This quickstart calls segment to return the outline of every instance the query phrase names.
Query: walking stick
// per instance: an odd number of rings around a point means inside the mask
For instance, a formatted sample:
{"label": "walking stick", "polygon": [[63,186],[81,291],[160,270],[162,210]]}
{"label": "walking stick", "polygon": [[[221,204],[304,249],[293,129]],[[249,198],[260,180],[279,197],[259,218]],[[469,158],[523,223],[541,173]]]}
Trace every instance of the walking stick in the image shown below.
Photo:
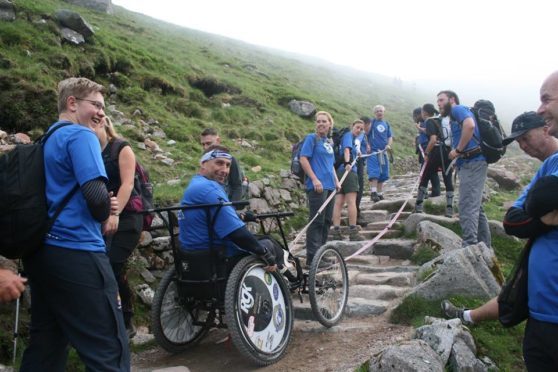
{"label": "walking stick", "polygon": [[16,308],[15,321],[13,337],[13,365],[15,365],[17,353],[17,348],[18,328],[19,319],[20,301],[20,297],[18,297],[16,301]]}

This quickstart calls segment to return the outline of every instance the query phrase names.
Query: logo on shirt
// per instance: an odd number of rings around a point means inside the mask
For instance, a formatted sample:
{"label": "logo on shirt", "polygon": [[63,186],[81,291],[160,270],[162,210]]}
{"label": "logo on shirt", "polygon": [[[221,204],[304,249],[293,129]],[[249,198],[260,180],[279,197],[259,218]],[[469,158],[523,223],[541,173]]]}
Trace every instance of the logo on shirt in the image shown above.
{"label": "logo on shirt", "polygon": [[386,127],[385,126],[380,124],[380,126],[379,124],[376,128],[379,133],[382,133],[386,131]]}
{"label": "logo on shirt", "polygon": [[325,149],[329,154],[333,154],[333,149],[330,143],[328,142],[324,142],[323,145]]}

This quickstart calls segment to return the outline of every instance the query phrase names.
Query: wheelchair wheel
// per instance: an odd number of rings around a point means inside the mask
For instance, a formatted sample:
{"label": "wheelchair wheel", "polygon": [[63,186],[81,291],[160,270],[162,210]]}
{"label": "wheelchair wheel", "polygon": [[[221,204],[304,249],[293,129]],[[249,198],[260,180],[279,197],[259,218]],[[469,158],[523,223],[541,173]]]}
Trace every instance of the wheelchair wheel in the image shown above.
{"label": "wheelchair wheel", "polygon": [[343,317],[348,298],[349,290],[349,283],[347,270],[345,262],[338,250],[332,247],[324,246],[318,250],[311,265],[309,275],[309,297],[313,313],[317,320],[324,326],[329,328],[337,324]]}
{"label": "wheelchair wheel", "polygon": [[225,297],[225,315],[227,325],[232,337],[233,342],[241,354],[260,366],[268,365],[274,363],[283,357],[290,341],[293,324],[293,309],[289,290],[280,273],[276,272],[271,273],[263,270],[264,264],[261,260],[254,256],[246,256],[233,269],[228,279]]}
{"label": "wheelchair wheel", "polygon": [[174,265],[164,275],[155,293],[152,306],[151,317],[151,325],[155,340],[162,348],[171,353],[177,353],[183,351],[196,344],[205,336],[209,329],[212,319],[213,313],[201,308],[201,304],[194,301],[180,298],[178,291]]}

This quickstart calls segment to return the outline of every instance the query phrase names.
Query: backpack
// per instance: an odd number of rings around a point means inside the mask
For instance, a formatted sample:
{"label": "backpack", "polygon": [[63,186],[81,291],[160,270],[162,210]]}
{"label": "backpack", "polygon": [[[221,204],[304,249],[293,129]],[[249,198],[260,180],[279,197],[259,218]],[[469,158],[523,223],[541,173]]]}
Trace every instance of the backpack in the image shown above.
{"label": "backpack", "polygon": [[[291,173],[299,178],[302,182],[304,181],[305,173],[301,165],[300,160],[300,155],[303,144],[306,138],[305,138],[298,142],[292,145],[291,152]],[[318,138],[316,135],[314,146],[318,142]]]}
{"label": "backpack", "polygon": [[[341,129],[334,128],[332,132],[333,149],[335,157],[334,169],[335,167],[336,171],[341,165],[345,163],[344,154],[340,151],[341,143],[342,139],[345,134],[351,130],[349,127],[346,127]],[[352,150],[351,153],[351,157],[349,161],[352,161]]]}
{"label": "backpack", "polygon": [[476,122],[479,128],[480,138],[475,137],[481,148],[483,154],[488,164],[495,163],[505,154],[506,148],[503,144],[503,138],[505,138],[505,134],[500,124],[496,115],[494,105],[489,100],[478,100],[471,109],[475,117]]}
{"label": "backpack", "polygon": [[52,218],[49,219],[46,195],[46,182],[45,178],[43,148],[48,138],[57,130],[73,123],[65,122],[55,127],[32,144],[18,145],[10,152],[0,157],[0,217],[0,255],[13,259],[26,258],[43,246],[45,235],[50,229],[66,205],[79,188],[78,184],[65,196]]}
{"label": "backpack", "polygon": [[451,147],[451,137],[450,120],[444,120],[444,118],[439,116],[434,116],[427,119],[427,121],[433,122],[436,127],[438,131],[438,135],[437,133],[439,143],[443,144],[446,146]]}
{"label": "backpack", "polygon": [[[143,230],[149,230],[154,217],[154,213],[143,213],[145,210],[153,209],[153,186],[150,181],[148,172],[140,163],[136,158],[134,182],[134,186],[127,204],[123,209],[126,211],[143,214]],[[129,144],[121,139],[114,139],[111,144],[111,160],[118,164],[118,159],[121,149]]]}

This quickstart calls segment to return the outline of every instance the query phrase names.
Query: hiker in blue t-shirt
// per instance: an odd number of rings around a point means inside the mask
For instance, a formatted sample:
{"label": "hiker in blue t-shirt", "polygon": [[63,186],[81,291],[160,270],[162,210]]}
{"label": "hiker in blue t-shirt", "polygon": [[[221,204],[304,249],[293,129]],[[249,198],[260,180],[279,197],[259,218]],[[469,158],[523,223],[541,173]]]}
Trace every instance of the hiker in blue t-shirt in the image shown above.
{"label": "hiker in blue t-shirt", "polygon": [[[333,119],[330,113],[323,111],[318,111],[315,116],[316,128],[315,132],[306,136],[301,149],[300,158],[301,165],[306,175],[306,179],[305,183],[309,210],[309,221],[315,216],[322,205],[336,188],[339,188],[339,182],[334,167],[335,160],[332,146],[328,138],[328,134],[333,126]],[[334,203],[330,202],[324,210],[314,221],[309,227],[306,234],[306,263],[309,267],[316,252],[327,240],[332,220],[332,216]]]}
{"label": "hiker in blue t-shirt", "polygon": [[[364,181],[364,173],[366,165],[366,158],[359,157],[356,164],[359,189],[357,193],[357,198],[356,202],[357,208],[357,225],[364,227],[368,225],[367,221],[361,217],[360,205],[364,191],[365,184]],[[366,116],[362,116],[360,119],[364,124],[364,129],[355,141],[355,144],[359,143],[359,154],[366,154],[367,150],[366,130],[370,127],[371,122],[370,118]]]}
{"label": "hiker in blue t-shirt", "polygon": [[31,288],[31,328],[29,344],[23,355],[20,371],[64,371],[69,345],[74,347],[88,370],[107,371],[130,371],[128,343],[118,296],[118,288],[106,252],[101,230],[102,226],[108,231],[109,216],[120,210],[116,197],[110,197],[106,185],[107,177],[103,163],[99,141],[92,129],[100,124],[104,116],[103,86],[84,78],[69,78],[59,83],[58,105],[59,121],[48,129],[64,123],[72,123],[55,131],[44,147],[44,160],[47,200],[49,216],[53,216],[58,207],[67,196],[72,196],[46,236],[44,247],[24,261]]}
{"label": "hiker in blue t-shirt", "polygon": [[383,200],[383,183],[389,179],[389,162],[386,150],[391,150],[393,139],[391,129],[389,123],[384,120],[385,108],[381,105],[376,105],[374,108],[375,119],[373,119],[370,128],[366,133],[367,139],[367,153],[375,153],[382,150],[381,153],[367,157],[367,170],[371,194],[371,200],[375,202]]}
{"label": "hiker in blue t-shirt", "polygon": [[[268,264],[267,269],[272,271],[277,268],[275,256],[283,252],[275,252],[267,246],[262,245],[248,230],[232,206],[224,206],[220,208],[211,207],[210,213],[214,222],[212,228],[212,243],[216,246],[224,246],[228,257],[245,255],[249,253],[253,253],[259,256]],[[200,161],[200,169],[198,174],[193,177],[185,190],[181,205],[215,204],[229,201],[223,186],[228,176],[232,158],[227,148],[219,145],[212,145],[207,148]],[[206,209],[202,208],[186,209],[179,213],[179,238],[181,249],[188,251],[210,250],[210,232],[207,221]],[[277,262],[281,263],[283,258],[279,256]],[[213,219],[217,210],[217,217]]]}
{"label": "hiker in blue t-shirt", "polygon": [[357,120],[352,123],[351,131],[346,132],[343,136],[340,141],[339,151],[344,161],[337,170],[337,175],[338,179],[342,178],[345,172],[349,172],[341,186],[341,190],[336,194],[333,215],[333,229],[332,238],[335,240],[343,240],[340,227],[341,216],[341,212],[346,202],[347,206],[349,223],[349,237],[351,241],[358,241],[363,240],[362,236],[358,233],[357,224],[357,216],[356,199],[359,186],[356,166],[351,166],[352,162],[360,152],[360,143],[359,139],[364,129],[364,122]]}
{"label": "hiker in blue t-shirt", "polygon": [[473,114],[466,106],[460,105],[458,95],[452,91],[446,90],[438,93],[437,100],[441,115],[451,117],[452,149],[449,154],[450,160],[458,158],[456,162],[459,179],[459,219],[462,231],[462,245],[466,246],[483,242],[489,247],[491,246],[491,237],[487,218],[482,207],[482,196],[487,175],[488,165],[482,153],[479,143],[480,133]]}

